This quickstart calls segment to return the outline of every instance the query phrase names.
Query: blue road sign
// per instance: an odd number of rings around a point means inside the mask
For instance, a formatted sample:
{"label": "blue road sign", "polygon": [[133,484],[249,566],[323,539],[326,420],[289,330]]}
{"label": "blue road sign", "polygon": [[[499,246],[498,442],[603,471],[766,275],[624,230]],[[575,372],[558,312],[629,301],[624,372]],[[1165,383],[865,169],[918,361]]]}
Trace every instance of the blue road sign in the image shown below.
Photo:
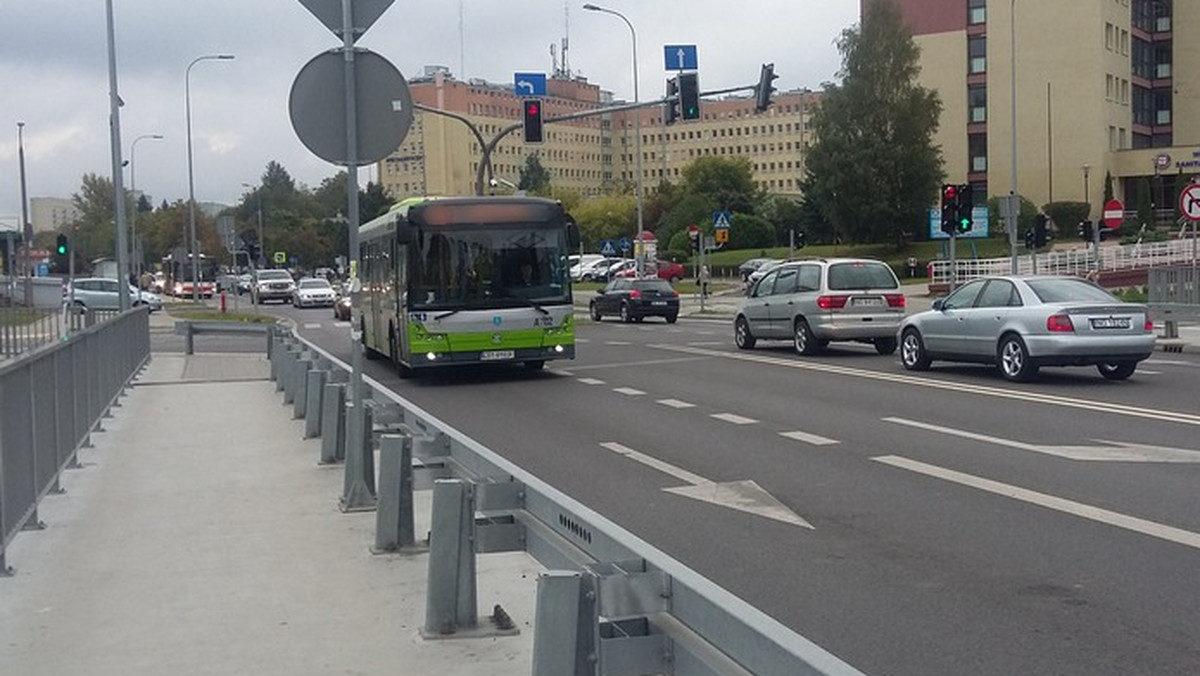
{"label": "blue road sign", "polygon": [[545,73],[524,73],[518,72],[514,74],[514,92],[517,97],[541,97],[546,96],[547,90],[547,79]]}
{"label": "blue road sign", "polygon": [[600,253],[605,256],[615,256],[617,250],[613,241],[607,239],[600,242]]}
{"label": "blue road sign", "polygon": [[730,227],[732,215],[730,211],[715,211],[712,216],[713,220],[713,227],[717,229],[727,229]]}
{"label": "blue road sign", "polygon": [[36,277],[49,277],[49,265],[45,263],[39,263],[36,268]]}
{"label": "blue road sign", "polygon": [[[977,205],[972,208],[972,229],[966,233],[959,234],[957,238],[987,239],[990,235],[990,220],[987,206]],[[950,236],[941,230],[941,211],[937,208],[930,208],[929,213],[929,240],[942,239],[948,240]]]}
{"label": "blue road sign", "polygon": [[696,45],[664,45],[665,70],[698,70],[698,62],[697,49]]}
{"label": "blue road sign", "polygon": [[631,240],[627,237],[621,237],[618,242],[618,246],[622,252],[627,252],[631,249],[632,245]]}

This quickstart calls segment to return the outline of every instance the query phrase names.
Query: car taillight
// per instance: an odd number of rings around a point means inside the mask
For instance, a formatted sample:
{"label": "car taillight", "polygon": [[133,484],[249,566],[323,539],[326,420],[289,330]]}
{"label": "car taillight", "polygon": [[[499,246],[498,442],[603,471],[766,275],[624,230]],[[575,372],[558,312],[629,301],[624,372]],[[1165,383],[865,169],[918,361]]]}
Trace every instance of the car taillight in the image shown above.
{"label": "car taillight", "polygon": [[817,297],[817,304],[819,308],[824,310],[844,308],[848,300],[848,296],[844,295],[825,295]]}
{"label": "car taillight", "polygon": [[630,298],[635,299],[640,299],[642,295],[640,291],[640,290],[635,289],[630,292]]}
{"label": "car taillight", "polygon": [[1144,331],[1151,334],[1154,330],[1154,322],[1152,318],[1148,312],[1145,315],[1144,327]]}
{"label": "car taillight", "polygon": [[1064,314],[1058,314],[1047,317],[1046,326],[1047,330],[1051,332],[1074,332],[1073,324],[1069,316]]}
{"label": "car taillight", "polygon": [[885,294],[885,298],[889,307],[893,307],[902,308],[906,307],[906,297],[902,294]]}

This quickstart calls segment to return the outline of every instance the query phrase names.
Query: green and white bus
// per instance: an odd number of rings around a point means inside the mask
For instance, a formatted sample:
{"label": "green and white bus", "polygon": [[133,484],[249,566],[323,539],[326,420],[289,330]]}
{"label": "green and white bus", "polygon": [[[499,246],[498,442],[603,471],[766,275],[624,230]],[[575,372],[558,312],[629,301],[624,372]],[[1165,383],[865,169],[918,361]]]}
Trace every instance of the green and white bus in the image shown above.
{"label": "green and white bus", "polygon": [[352,300],[366,357],[386,356],[403,375],[438,366],[512,362],[530,369],[541,369],[548,360],[574,358],[575,338],[571,282],[566,262],[568,254],[579,246],[579,229],[558,201],[528,197],[463,197],[459,198],[410,198],[395,205],[384,215],[359,227],[361,285]]}

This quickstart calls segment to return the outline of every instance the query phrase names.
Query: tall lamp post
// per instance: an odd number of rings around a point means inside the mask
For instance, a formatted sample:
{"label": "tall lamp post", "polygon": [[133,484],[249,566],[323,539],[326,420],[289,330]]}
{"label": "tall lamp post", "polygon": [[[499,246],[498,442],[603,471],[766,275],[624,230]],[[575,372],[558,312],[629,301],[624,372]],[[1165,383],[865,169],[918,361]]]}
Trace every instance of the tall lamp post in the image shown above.
{"label": "tall lamp post", "polygon": [[1017,141],[1017,98],[1016,75],[1015,36],[1015,0],[1010,0],[1010,62],[1011,150],[1011,200],[1008,226],[1011,257],[1011,272],[1015,275],[1018,271],[1017,236],[1017,227],[1020,203],[1018,202]]}
{"label": "tall lamp post", "polygon": [[193,301],[199,301],[199,253],[196,238],[194,185],[190,95],[190,71],[197,63],[207,60],[231,60],[235,58],[233,54],[201,55],[191,61],[185,71],[185,97],[187,152],[189,195],[189,210],[188,249],[192,259],[192,279]]}
{"label": "tall lamp post", "polygon": [[[137,237],[136,220],[138,210],[136,201],[130,216],[131,237],[130,253],[134,274],[140,289],[141,267],[142,259]],[[145,139],[161,140],[165,137],[160,134],[143,134],[135,138],[131,144],[130,155],[130,192],[137,200],[136,181],[136,147],[138,142]]]}
{"label": "tall lamp post", "polygon": [[[641,113],[640,109],[635,108],[635,150],[636,192],[635,197],[637,225],[637,237],[635,241],[635,261],[637,274],[639,278],[645,269],[642,254],[643,240],[643,183],[641,139]],[[630,31],[632,40],[633,74],[633,98],[635,104],[639,103],[637,43],[636,32],[631,22],[620,12],[589,3],[582,6],[584,10],[606,13],[616,16],[626,23]]]}
{"label": "tall lamp post", "polygon": [[[257,188],[247,183],[242,183],[243,187],[254,189],[256,195],[257,209],[257,229],[259,257],[261,259],[265,257],[265,248],[263,230],[262,196],[261,185]],[[264,267],[256,260],[250,264],[255,268]]]}

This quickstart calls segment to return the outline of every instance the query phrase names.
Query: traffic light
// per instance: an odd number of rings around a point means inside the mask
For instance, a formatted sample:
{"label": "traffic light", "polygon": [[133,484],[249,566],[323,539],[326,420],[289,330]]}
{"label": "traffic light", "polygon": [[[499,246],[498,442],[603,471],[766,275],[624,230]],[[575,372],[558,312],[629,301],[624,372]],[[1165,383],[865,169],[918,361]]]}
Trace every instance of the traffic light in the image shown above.
{"label": "traffic light", "polygon": [[756,105],[755,110],[760,113],[765,112],[772,102],[771,97],[772,93],[777,89],[771,84],[778,76],[774,74],[774,63],[769,64],[763,64],[761,68],[759,84],[756,88]]}
{"label": "traffic light", "polygon": [[1079,224],[1078,234],[1081,239],[1086,242],[1090,242],[1093,238],[1093,225],[1091,220],[1085,220]]}
{"label": "traffic light", "polygon": [[527,143],[543,143],[543,103],[541,99],[523,99],[523,106],[524,141]]}
{"label": "traffic light", "polygon": [[664,123],[669,125],[677,121],[679,113],[679,89],[677,79],[671,78],[666,81],[666,99],[663,107]]}
{"label": "traffic light", "polygon": [[56,253],[60,256],[65,256],[69,255],[69,238],[64,232],[57,235]]}
{"label": "traffic light", "polygon": [[1044,214],[1036,214],[1033,232],[1034,234],[1034,246],[1037,248],[1045,247],[1049,239],[1048,224],[1048,217]]}
{"label": "traffic light", "polygon": [[956,209],[957,217],[956,227],[959,234],[970,232],[973,225],[973,190],[971,184],[962,184],[957,187],[956,199],[957,203]]}
{"label": "traffic light", "polygon": [[1031,250],[1035,249],[1037,247],[1036,242],[1036,232],[1032,229],[1028,229],[1030,230],[1026,230],[1024,237],[1025,245],[1026,249]]}
{"label": "traffic light", "polygon": [[697,226],[691,225],[688,230],[689,244],[692,251],[698,251],[700,247],[700,240],[701,234]]}
{"label": "traffic light", "polygon": [[795,232],[795,245],[797,249],[801,249],[805,247],[806,243],[806,235],[805,231],[799,230]]}
{"label": "traffic light", "polygon": [[943,184],[941,191],[941,228],[943,232],[949,235],[955,235],[958,219],[958,186],[953,184]]}
{"label": "traffic light", "polygon": [[679,95],[679,103],[680,117],[684,120],[695,120],[700,118],[700,100],[698,82],[698,74],[694,72],[681,72],[677,77],[677,83]]}

